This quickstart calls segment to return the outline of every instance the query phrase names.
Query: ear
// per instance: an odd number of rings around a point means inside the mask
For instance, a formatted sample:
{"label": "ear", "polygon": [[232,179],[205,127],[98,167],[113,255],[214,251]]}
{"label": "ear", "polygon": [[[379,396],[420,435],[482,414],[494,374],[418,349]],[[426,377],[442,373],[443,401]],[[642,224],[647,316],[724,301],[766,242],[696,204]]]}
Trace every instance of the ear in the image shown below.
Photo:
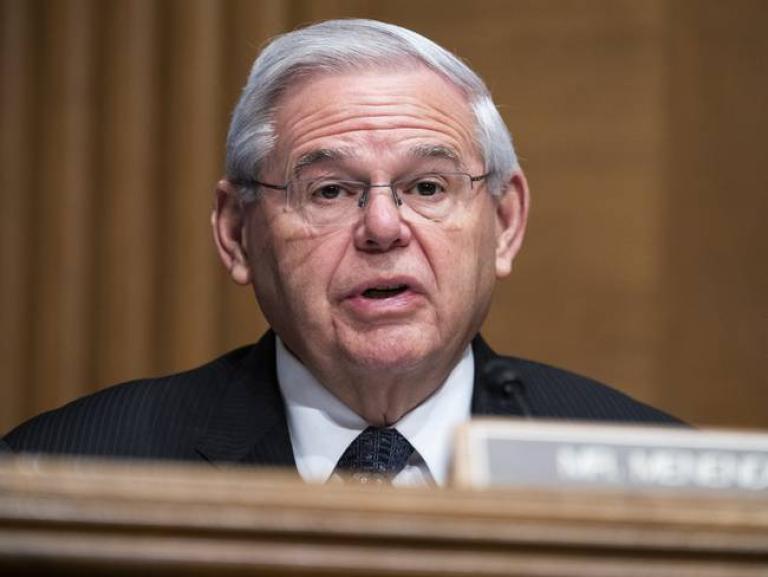
{"label": "ear", "polygon": [[247,257],[247,250],[245,245],[244,230],[245,215],[243,206],[236,186],[226,179],[222,179],[217,184],[215,195],[215,202],[211,217],[214,240],[220,257],[231,277],[237,284],[246,285],[251,282],[251,269]]}
{"label": "ear", "polygon": [[518,169],[510,179],[504,191],[497,201],[496,216],[496,278],[502,278],[510,274],[513,261],[521,247],[526,227],[529,205],[529,191],[526,179],[522,171]]}

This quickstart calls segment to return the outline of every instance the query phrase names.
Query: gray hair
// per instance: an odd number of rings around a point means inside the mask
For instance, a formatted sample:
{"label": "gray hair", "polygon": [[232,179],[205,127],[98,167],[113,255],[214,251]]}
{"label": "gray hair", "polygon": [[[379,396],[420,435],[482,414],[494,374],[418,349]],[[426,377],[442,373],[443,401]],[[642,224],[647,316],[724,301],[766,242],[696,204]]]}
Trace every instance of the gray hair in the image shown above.
{"label": "gray hair", "polygon": [[508,179],[519,166],[510,134],[483,81],[460,59],[424,36],[396,25],[366,19],[348,19],[321,22],[277,37],[266,46],[254,63],[240,99],[234,111],[227,139],[226,174],[231,181],[240,185],[242,200],[252,200],[255,194],[252,183],[266,158],[274,148],[277,138],[274,125],[274,105],[294,79],[311,74],[347,72],[388,66],[423,65],[436,72],[463,92],[475,117],[475,143],[484,160],[488,178],[488,189],[493,194],[502,194]]}

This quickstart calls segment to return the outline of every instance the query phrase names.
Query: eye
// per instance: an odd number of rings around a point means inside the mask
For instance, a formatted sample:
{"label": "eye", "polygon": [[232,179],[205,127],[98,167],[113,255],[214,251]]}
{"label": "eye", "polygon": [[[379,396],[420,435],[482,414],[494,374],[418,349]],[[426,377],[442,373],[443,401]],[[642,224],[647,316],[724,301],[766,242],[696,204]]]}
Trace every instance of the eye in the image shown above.
{"label": "eye", "polygon": [[416,185],[416,192],[423,196],[431,196],[437,193],[442,191],[442,187],[438,184],[434,182],[427,181],[423,181]]}
{"label": "eye", "polygon": [[322,180],[320,181],[306,182],[304,185],[303,196],[306,202],[326,204],[342,201],[357,195],[357,187],[355,183],[344,181]]}
{"label": "eye", "polygon": [[447,190],[446,184],[442,179],[435,175],[431,175],[427,176],[423,176],[413,180],[406,188],[404,191],[407,194],[417,195],[421,197],[431,197],[444,194]]}
{"label": "eye", "polygon": [[342,195],[343,191],[342,187],[338,184],[327,184],[320,187],[316,190],[313,194],[323,199],[328,200],[332,200],[337,198]]}

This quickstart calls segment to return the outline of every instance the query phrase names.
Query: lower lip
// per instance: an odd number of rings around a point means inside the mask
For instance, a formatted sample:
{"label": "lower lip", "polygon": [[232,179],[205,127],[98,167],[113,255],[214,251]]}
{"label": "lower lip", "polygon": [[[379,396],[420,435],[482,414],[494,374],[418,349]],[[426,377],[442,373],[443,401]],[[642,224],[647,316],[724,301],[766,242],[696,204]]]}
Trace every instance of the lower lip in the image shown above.
{"label": "lower lip", "polygon": [[410,314],[421,304],[423,297],[421,294],[410,290],[406,290],[396,295],[386,298],[367,298],[361,295],[348,298],[344,301],[345,306],[349,308],[356,316],[361,317],[374,319],[378,318],[404,316]]}

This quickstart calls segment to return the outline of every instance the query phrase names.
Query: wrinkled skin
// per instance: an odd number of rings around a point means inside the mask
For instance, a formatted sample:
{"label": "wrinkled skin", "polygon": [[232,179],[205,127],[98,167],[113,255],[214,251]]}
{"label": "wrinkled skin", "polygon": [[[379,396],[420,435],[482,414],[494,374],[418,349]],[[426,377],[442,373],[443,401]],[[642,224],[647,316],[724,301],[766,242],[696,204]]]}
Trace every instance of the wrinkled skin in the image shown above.
{"label": "wrinkled skin", "polygon": [[[490,196],[483,182],[469,203],[443,222],[433,222],[394,204],[388,188],[375,188],[356,222],[340,227],[312,228],[295,212],[285,210],[283,193],[267,189],[259,200],[242,208],[229,181],[220,181],[213,218],[214,234],[222,259],[236,283],[252,285],[265,316],[279,336],[325,387],[373,425],[392,424],[439,387],[481,325],[487,313],[496,279],[507,275],[523,238],[528,204],[527,186],[522,172],[516,172],[501,197]],[[291,177],[299,160],[320,149],[340,150],[338,157],[316,161],[302,169],[302,175],[329,174],[376,183],[390,183],[426,162],[412,152],[427,145],[454,152],[455,158],[427,159],[437,167],[480,175],[486,170],[473,141],[474,120],[461,92],[428,69],[413,67],[401,70],[381,70],[345,75],[327,75],[306,79],[280,99],[275,122],[279,141],[259,179],[281,185]],[[401,287],[391,298],[367,298],[366,288]]]}

